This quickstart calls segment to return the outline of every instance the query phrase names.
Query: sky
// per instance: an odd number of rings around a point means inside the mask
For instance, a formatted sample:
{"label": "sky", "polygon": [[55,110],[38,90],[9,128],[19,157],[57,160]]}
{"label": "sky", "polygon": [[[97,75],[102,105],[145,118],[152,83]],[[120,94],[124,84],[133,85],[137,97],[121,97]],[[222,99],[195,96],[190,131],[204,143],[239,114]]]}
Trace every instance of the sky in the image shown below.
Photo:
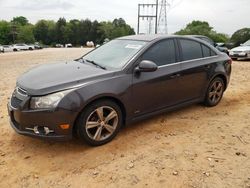
{"label": "sky", "polygon": [[[58,18],[63,17],[68,20],[73,19],[84,19],[88,18],[92,20],[106,21],[121,17],[136,30],[137,26],[138,3],[153,3],[155,0],[85,0],[8,0],[0,0],[0,20],[6,20],[10,21],[14,16],[24,16],[32,23],[36,23],[37,20],[44,19],[58,20]],[[187,24],[193,20],[198,20],[207,21],[218,32],[225,33],[231,35],[237,30],[246,27],[250,27],[250,0],[170,0],[174,2],[168,13],[168,27],[169,33],[173,33],[185,27]]]}

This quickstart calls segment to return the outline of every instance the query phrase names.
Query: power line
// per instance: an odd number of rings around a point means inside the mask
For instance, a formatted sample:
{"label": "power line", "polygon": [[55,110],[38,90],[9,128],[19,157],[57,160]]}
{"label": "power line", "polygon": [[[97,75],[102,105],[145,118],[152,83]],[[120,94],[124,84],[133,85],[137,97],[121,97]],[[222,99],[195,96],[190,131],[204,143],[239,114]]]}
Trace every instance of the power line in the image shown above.
{"label": "power line", "polygon": [[[159,0],[155,0],[157,1],[155,3],[139,4],[138,7],[138,23],[137,34],[141,34],[141,22],[146,19],[147,23],[146,27],[149,29],[146,29],[146,30],[148,34],[151,34],[154,29],[156,35],[158,33],[164,34],[168,34],[168,15],[167,15],[171,8],[173,8],[176,6],[173,6],[175,0],[161,0],[160,4],[159,5]],[[160,11],[158,14],[158,10],[160,7]],[[179,3],[180,4],[182,0],[180,0]],[[150,10],[151,14],[148,13]],[[152,23],[155,22],[154,24]]]}
{"label": "power line", "polygon": [[[156,3],[154,4],[138,4],[138,21],[137,34],[140,34],[140,31],[141,21],[146,19],[148,22],[148,33],[151,33],[153,31],[153,26],[154,28],[156,34],[157,32],[158,14],[158,0],[156,0]],[[152,23],[153,19],[155,23],[154,25],[154,27]],[[150,15],[149,12],[152,12]]]}

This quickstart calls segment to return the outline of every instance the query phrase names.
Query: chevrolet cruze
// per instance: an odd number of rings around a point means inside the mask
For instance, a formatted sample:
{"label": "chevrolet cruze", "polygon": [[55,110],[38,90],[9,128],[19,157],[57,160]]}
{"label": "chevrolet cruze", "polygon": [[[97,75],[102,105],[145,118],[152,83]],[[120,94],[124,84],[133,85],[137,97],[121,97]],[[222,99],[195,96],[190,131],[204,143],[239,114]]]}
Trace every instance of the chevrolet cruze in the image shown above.
{"label": "chevrolet cruze", "polygon": [[18,78],[16,86],[8,106],[11,125],[18,134],[41,138],[63,140],[69,139],[76,135],[87,143],[96,146],[104,144],[112,140],[123,125],[157,114],[195,103],[201,102],[210,107],[215,106],[220,102],[229,83],[231,71],[231,60],[228,56],[202,40],[191,37],[156,35],[140,35],[123,37],[113,40],[81,57],[73,61],[40,66],[27,72]]}

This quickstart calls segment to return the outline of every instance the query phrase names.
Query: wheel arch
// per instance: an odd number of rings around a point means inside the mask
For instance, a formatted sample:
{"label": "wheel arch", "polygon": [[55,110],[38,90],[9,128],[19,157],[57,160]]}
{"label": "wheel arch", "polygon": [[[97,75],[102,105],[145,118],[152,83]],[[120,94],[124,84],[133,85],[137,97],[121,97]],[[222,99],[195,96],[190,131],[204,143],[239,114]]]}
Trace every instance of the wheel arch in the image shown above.
{"label": "wheel arch", "polygon": [[215,75],[210,79],[208,86],[209,86],[212,81],[216,78],[217,78],[217,77],[222,79],[225,86],[224,92],[225,91],[228,85],[227,77],[222,73],[219,73]]}
{"label": "wheel arch", "polygon": [[127,114],[126,109],[122,101],[119,99],[113,96],[99,96],[101,97],[94,98],[88,101],[82,108],[79,112],[74,122],[73,129],[73,133],[77,132],[76,131],[76,124],[82,112],[89,106],[98,101],[105,100],[109,100],[114,102],[120,107],[122,114],[123,125],[125,125],[126,121],[126,118]]}

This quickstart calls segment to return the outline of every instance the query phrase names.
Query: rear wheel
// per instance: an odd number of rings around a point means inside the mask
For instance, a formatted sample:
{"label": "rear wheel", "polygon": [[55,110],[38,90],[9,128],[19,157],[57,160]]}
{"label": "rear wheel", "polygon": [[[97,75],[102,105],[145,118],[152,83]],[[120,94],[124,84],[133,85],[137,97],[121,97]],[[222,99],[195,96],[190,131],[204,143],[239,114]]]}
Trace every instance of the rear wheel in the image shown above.
{"label": "rear wheel", "polygon": [[225,86],[224,81],[220,78],[218,77],[214,79],[210,84],[207,91],[205,101],[205,105],[209,107],[212,107],[218,105],[221,100],[223,96],[225,88]]}
{"label": "rear wheel", "polygon": [[122,113],[120,108],[117,104],[112,101],[108,100],[101,100],[103,101],[99,101],[95,102],[87,107],[82,113],[79,118],[77,122],[77,133],[80,139],[84,140],[87,144],[95,146],[97,146],[105,144],[111,141],[117,134],[122,124]]}

